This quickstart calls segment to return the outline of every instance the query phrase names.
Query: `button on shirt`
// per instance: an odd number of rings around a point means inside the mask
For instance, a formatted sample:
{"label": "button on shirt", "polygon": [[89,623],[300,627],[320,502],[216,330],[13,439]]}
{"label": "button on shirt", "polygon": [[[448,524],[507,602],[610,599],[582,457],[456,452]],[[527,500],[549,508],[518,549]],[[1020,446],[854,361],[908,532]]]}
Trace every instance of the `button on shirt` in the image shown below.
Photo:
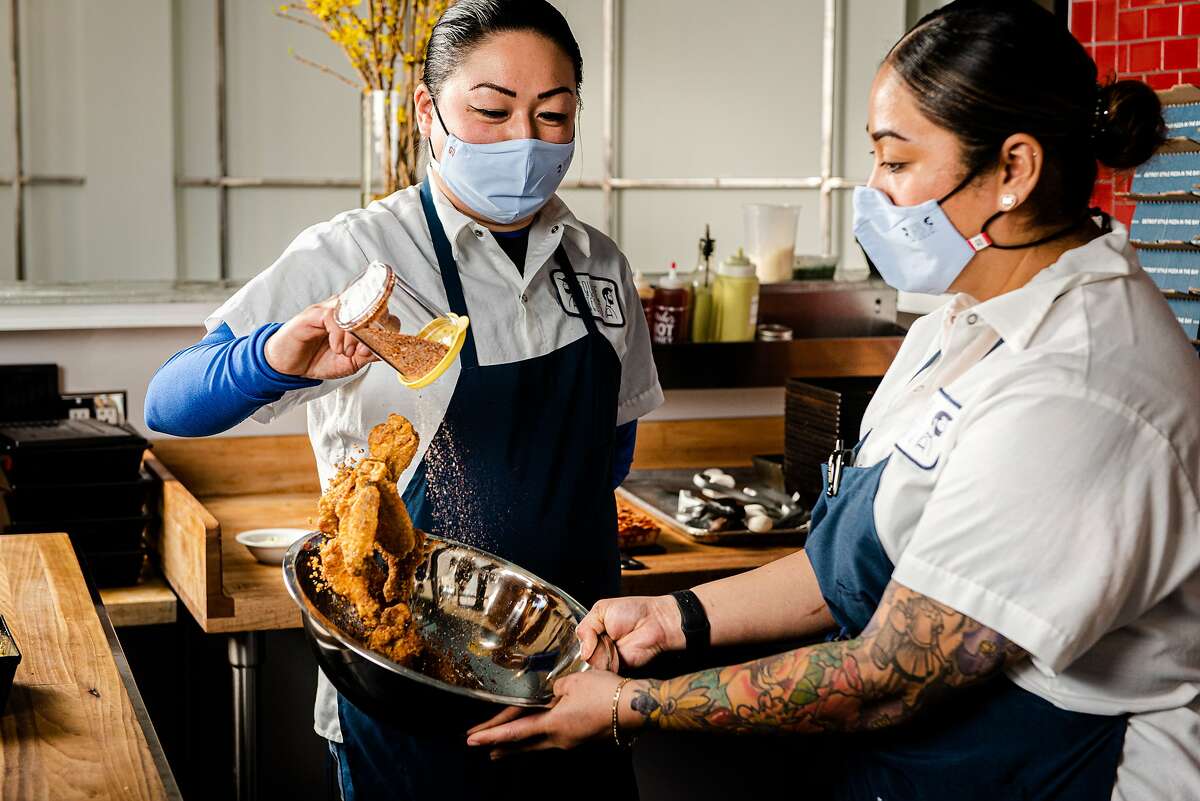
{"label": "button on shirt", "polygon": [[[577,220],[560,199],[553,197],[531,225],[523,274],[517,270],[491,233],[457,210],[436,190],[434,202],[458,265],[481,366],[532,359],[552,352],[588,335],[581,314],[591,314],[622,364],[616,423],[619,427],[660,406],[663,398],[651,352],[649,334],[629,265],[610,238]],[[443,308],[449,306],[416,186],[304,230],[273,265],[250,281],[205,321],[210,332],[223,322],[239,337],[269,322],[287,320],[306,307],[336,294],[374,259],[391,265],[416,291]],[[449,404],[461,368],[457,361],[441,378],[422,390],[405,389],[387,364],[374,363],[350,377],[322,382],[319,386],[289,392],[252,416],[264,423],[297,404],[307,403],[308,429],[323,487],[341,464],[366,450],[368,431],[394,411],[410,419],[420,437],[418,452],[398,483],[402,493],[438,429]],[[323,675],[317,689],[316,731],[329,739],[340,740],[335,695]],[[553,255],[561,242],[579,279],[590,308],[578,310]],[[396,291],[389,302],[389,311],[405,322],[404,331],[419,328],[428,318]]]}
{"label": "button on shirt", "polygon": [[1067,253],[1022,288],[981,303],[962,293],[915,323],[864,416],[862,433],[870,432],[857,461],[864,467],[888,457],[874,505],[879,540],[894,564],[894,580],[972,617],[1023,647],[1032,656],[1008,672],[1017,685],[1067,710],[1101,714],[1132,713],[1113,799],[1200,799],[1200,393],[1200,362],[1158,289],[1137,264],[1124,229],[1119,228]]}

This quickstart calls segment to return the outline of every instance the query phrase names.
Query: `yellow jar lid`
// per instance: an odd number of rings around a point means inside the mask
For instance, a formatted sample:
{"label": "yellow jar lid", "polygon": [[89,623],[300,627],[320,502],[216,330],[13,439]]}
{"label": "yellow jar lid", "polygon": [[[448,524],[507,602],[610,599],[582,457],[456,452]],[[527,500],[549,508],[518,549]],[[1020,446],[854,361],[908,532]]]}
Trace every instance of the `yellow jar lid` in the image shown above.
{"label": "yellow jar lid", "polygon": [[447,347],[447,351],[438,363],[429,371],[415,380],[409,380],[401,373],[397,373],[400,383],[411,389],[419,389],[429,385],[440,377],[450,366],[458,356],[463,345],[469,324],[469,317],[449,313],[444,317],[436,318],[422,328],[416,337],[441,344]]}

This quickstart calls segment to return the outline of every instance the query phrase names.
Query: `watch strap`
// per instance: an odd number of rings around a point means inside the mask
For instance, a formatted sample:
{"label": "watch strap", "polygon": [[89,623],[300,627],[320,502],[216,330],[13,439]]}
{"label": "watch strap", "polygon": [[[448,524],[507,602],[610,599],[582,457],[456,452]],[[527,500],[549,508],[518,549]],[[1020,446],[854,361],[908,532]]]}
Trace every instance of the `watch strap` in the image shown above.
{"label": "watch strap", "polygon": [[690,590],[683,590],[672,593],[681,613],[681,627],[685,637],[686,653],[699,653],[707,650],[710,644],[710,627],[707,614],[701,602],[694,592]]}

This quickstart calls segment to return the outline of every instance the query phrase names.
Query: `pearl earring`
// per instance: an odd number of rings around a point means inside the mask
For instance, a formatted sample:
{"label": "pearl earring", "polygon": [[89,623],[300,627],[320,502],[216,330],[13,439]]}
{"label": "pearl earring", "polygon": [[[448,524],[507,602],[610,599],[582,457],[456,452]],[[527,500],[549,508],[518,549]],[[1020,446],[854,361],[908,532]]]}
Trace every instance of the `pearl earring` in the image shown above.
{"label": "pearl earring", "polygon": [[1011,210],[1016,205],[1017,199],[1015,195],[1010,193],[1006,193],[1000,198],[1001,205],[1004,210]]}

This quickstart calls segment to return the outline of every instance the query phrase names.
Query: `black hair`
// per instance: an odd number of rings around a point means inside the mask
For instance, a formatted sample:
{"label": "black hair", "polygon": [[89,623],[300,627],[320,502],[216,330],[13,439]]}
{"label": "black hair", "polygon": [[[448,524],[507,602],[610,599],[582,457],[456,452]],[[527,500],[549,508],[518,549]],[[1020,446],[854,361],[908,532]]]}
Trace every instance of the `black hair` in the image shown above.
{"label": "black hair", "polygon": [[895,45],[885,60],[913,90],[923,114],[959,138],[968,175],[998,162],[1001,145],[1011,134],[1026,133],[1042,144],[1044,161],[1040,181],[1025,206],[1034,218],[1049,223],[1078,221],[1086,212],[1097,173],[1097,162],[1114,169],[1131,169],[1148,159],[1167,136],[1159,99],[1151,88],[1140,81],[1122,80],[1097,84],[1097,66],[1063,23],[1032,0],[956,0],[925,16]]}
{"label": "black hair", "polygon": [[490,34],[506,31],[530,31],[545,37],[559,47],[571,61],[574,69],[576,97],[583,82],[583,63],[581,51],[568,23],[561,13],[546,0],[457,0],[444,13],[432,30],[427,46],[422,80],[436,99],[442,86],[474,48],[481,44]]}

